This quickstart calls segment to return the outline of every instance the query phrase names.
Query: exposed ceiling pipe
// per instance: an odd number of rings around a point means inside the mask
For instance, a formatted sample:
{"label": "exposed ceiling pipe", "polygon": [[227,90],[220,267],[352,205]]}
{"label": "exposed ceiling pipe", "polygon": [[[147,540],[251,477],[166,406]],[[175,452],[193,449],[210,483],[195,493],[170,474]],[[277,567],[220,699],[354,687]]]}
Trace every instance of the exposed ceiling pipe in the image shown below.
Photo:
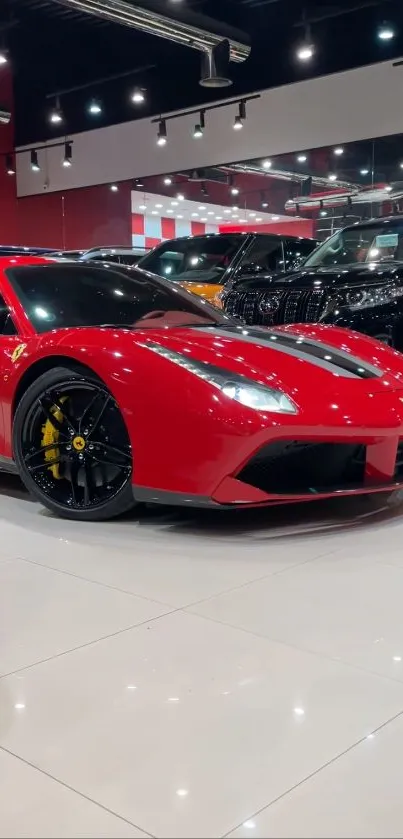
{"label": "exposed ceiling pipe", "polygon": [[[226,39],[229,43],[229,60],[238,63],[244,62],[249,56],[251,48],[244,33],[234,29],[224,28],[211,19],[200,15],[192,14],[192,23],[163,15],[157,11],[133,5],[125,0],[55,0],[55,2],[74,10],[108,20],[112,22],[130,27],[151,35],[158,36],[178,44],[189,47],[204,53],[211,53]],[[203,26],[215,25],[222,30],[216,33]]]}

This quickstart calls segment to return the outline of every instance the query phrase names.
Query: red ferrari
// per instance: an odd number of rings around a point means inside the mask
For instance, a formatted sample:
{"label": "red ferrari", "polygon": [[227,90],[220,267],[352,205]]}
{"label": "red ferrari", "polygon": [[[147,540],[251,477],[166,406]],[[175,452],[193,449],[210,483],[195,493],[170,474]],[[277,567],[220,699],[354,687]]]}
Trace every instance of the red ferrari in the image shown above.
{"label": "red ferrari", "polygon": [[403,485],[403,356],[370,338],[333,327],[305,325],[274,329],[244,328],[186,291],[148,273],[119,265],[66,263],[40,257],[0,258],[1,435],[0,452],[2,469],[18,471],[29,490],[49,509],[70,519],[99,520],[116,516],[141,501],[216,507],[243,507],[394,489]]}

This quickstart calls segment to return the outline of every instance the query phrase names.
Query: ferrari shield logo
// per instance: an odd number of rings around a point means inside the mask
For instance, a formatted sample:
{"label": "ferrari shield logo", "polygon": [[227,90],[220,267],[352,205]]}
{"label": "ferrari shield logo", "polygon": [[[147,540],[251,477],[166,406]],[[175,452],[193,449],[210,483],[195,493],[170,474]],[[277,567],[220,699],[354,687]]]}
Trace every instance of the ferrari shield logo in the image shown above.
{"label": "ferrari shield logo", "polygon": [[20,357],[24,351],[26,347],[26,344],[22,343],[17,346],[14,350],[11,356],[11,359],[14,364]]}

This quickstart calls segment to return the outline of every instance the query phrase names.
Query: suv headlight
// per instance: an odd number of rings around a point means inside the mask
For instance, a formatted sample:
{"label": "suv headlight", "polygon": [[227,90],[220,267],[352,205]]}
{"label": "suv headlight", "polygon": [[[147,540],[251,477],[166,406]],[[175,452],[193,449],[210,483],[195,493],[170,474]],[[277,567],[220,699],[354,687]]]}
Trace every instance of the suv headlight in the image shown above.
{"label": "suv headlight", "polygon": [[241,375],[235,374],[205,362],[201,362],[148,340],[142,346],[167,359],[190,372],[217,388],[227,397],[245,406],[258,411],[266,411],[287,414],[295,414],[299,411],[290,398],[280,391],[254,382]]}
{"label": "suv headlight", "polygon": [[342,305],[346,305],[354,311],[386,304],[392,302],[396,299],[403,296],[403,287],[385,286],[378,287],[354,289],[345,293],[344,300],[340,301]]}

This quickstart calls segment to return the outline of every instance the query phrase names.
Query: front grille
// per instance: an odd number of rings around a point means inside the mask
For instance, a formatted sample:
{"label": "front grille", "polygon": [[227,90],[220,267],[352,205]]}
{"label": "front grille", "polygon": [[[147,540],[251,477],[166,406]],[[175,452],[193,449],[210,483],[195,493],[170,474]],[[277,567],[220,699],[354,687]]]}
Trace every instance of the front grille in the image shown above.
{"label": "front grille", "polygon": [[328,297],[327,291],[312,289],[286,290],[249,291],[243,292],[234,288],[227,296],[224,303],[224,307],[227,314],[242,321],[247,324],[252,324],[268,326],[286,324],[286,323],[317,322],[325,310]]}
{"label": "front grille", "polygon": [[271,443],[259,451],[247,464],[237,476],[239,480],[269,494],[318,494],[340,489],[346,489],[364,485],[366,448],[362,445],[353,444],[323,443],[290,440]]}

